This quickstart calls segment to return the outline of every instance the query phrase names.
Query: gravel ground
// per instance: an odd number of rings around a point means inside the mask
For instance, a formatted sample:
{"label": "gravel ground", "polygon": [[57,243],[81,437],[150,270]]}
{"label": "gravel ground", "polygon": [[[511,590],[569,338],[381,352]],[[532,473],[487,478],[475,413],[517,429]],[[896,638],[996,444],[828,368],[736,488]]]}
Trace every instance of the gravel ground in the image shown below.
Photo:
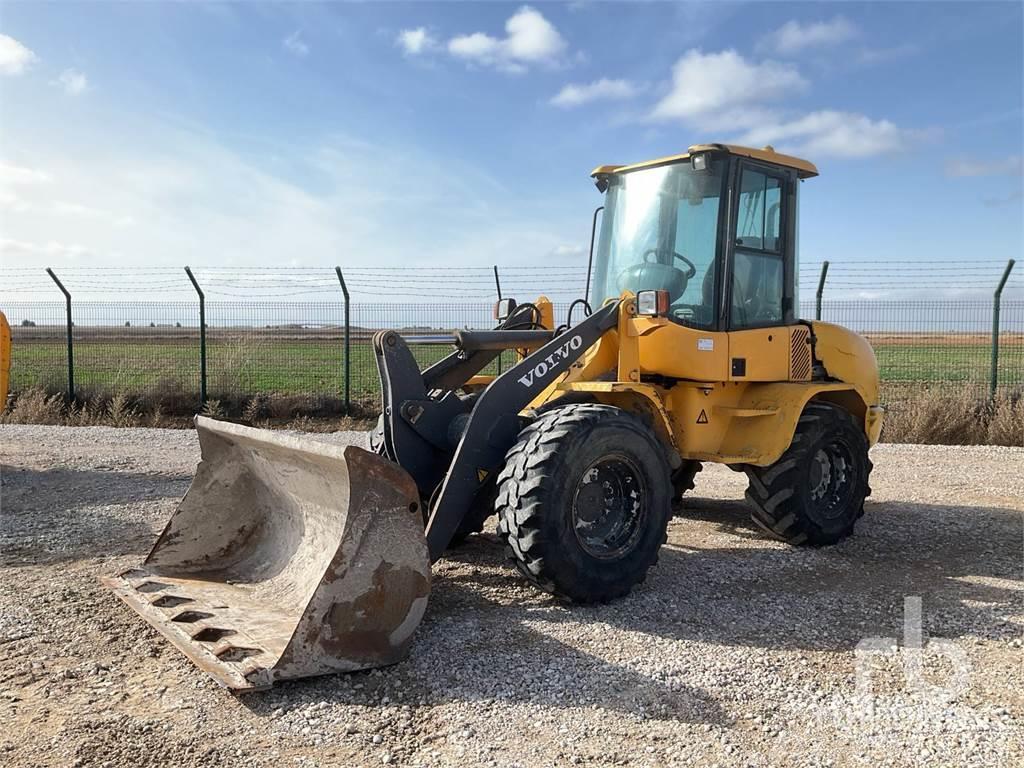
{"label": "gravel ground", "polygon": [[[97,577],[138,563],[186,488],[199,453],[193,433],[170,430],[6,426],[0,428],[0,714],[0,764],[8,766],[565,765],[1022,765],[1024,711],[1024,558],[1024,449],[887,445],[874,449],[873,494],[854,538],[832,549],[796,549],[765,540],[749,522],[742,501],[744,477],[709,465],[673,523],[659,564],[632,597],[604,607],[565,607],[528,587],[505,562],[493,535],[476,536],[437,566],[430,608],[407,660],[386,670],[285,683],[272,691],[236,698],[210,681],[98,583]],[[923,620],[923,650],[904,626],[905,606],[913,615],[917,597]],[[889,638],[870,656],[854,652],[871,637]],[[316,439],[364,441],[360,433],[337,433]]]}

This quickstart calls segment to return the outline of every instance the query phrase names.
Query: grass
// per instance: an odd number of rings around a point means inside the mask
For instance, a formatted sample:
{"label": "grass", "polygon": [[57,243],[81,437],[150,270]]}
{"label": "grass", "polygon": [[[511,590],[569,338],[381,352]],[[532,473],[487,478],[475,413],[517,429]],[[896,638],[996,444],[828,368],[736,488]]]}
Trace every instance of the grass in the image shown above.
{"label": "grass", "polygon": [[[344,359],[341,341],[262,338],[256,335],[211,339],[208,344],[208,387],[211,394],[228,395],[236,392],[342,396]],[[168,341],[124,342],[104,341],[77,341],[74,348],[76,385],[84,389],[141,392],[170,380],[195,393],[199,388],[199,345]],[[895,340],[873,339],[882,382],[914,382],[987,385],[990,360],[989,340],[973,336],[969,342],[915,341],[909,336]],[[36,386],[58,388],[66,382],[66,346],[54,340],[35,340],[14,345],[11,387],[15,391]],[[379,389],[371,345],[362,341],[352,345],[351,394],[355,399],[376,395]],[[1016,337],[1002,343],[998,375],[1006,387],[1024,386],[1024,339]],[[450,350],[442,346],[416,346],[412,349],[422,367],[437,361]]]}
{"label": "grass", "polygon": [[[340,398],[344,395],[344,353],[340,342],[259,339],[211,340],[208,344],[208,390],[210,397],[233,401],[240,393],[253,394],[320,396]],[[74,344],[75,389],[87,392],[143,392],[167,386],[168,382],[199,397],[199,345],[186,346],[167,342],[128,344],[105,341],[87,341]],[[66,387],[66,345],[51,341],[14,344],[10,388],[15,391],[38,387],[55,391]],[[351,376],[351,399],[376,398],[380,389],[372,347],[362,341],[352,345]],[[449,346],[417,346],[411,348],[421,368],[438,361],[450,352]]]}
{"label": "grass", "polygon": [[[76,392],[80,399],[79,411],[68,410],[57,416],[62,398],[49,398],[66,387],[66,346],[53,338],[14,339],[11,390],[22,394],[21,419],[31,412],[54,423],[102,423],[121,422],[187,425],[199,402],[199,340],[193,335],[163,333],[141,338],[111,333],[89,337],[87,328],[75,345]],[[1019,423],[1020,404],[1012,393],[1024,391],[1024,336],[1009,333],[1000,346],[1000,404],[991,413],[979,411],[987,394],[990,358],[989,339],[983,336],[908,336],[872,336],[883,384],[883,402],[890,407],[884,438],[890,441],[958,443],[991,440],[1004,444],[1020,444],[1024,439]],[[339,337],[301,330],[288,332],[212,333],[208,341],[208,408],[225,417],[267,426],[294,424],[297,418],[334,423],[343,409],[343,346]],[[364,337],[352,344],[351,393],[356,418],[366,420],[376,413],[378,384],[372,348]],[[450,352],[448,346],[411,346],[422,369]]]}

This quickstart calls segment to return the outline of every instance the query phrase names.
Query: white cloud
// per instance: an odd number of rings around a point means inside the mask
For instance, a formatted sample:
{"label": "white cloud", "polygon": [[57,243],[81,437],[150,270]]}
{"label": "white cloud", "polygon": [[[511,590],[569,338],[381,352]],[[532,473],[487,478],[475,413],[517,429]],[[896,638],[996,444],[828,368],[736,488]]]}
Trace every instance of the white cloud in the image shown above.
{"label": "white cloud", "polygon": [[0,187],[4,187],[10,185],[21,185],[46,183],[51,181],[51,176],[47,173],[38,169],[12,165],[0,161]]}
{"label": "white cloud", "polygon": [[670,90],[653,108],[650,117],[656,120],[678,119],[689,120],[708,128],[746,127],[765,118],[765,112],[752,108],[763,102],[775,103],[793,92],[803,90],[808,83],[792,65],[771,61],[751,63],[734,50],[706,54],[694,48],[688,52],[674,64]]}
{"label": "white cloud", "polygon": [[299,57],[305,57],[310,53],[310,49],[307,43],[302,39],[301,32],[297,30],[282,41],[283,47],[292,54]]}
{"label": "white cloud", "polygon": [[737,140],[741,143],[756,146],[771,144],[782,150],[787,150],[815,157],[829,156],[846,157],[866,157],[902,150],[905,146],[909,134],[888,120],[873,120],[861,114],[829,110],[820,110],[792,120],[757,125]]}
{"label": "white cloud", "polygon": [[1018,204],[1024,197],[1024,190],[1018,189],[1004,196],[996,197],[986,197],[982,199],[982,204],[990,208],[996,208],[1012,204]]}
{"label": "white cloud", "polygon": [[920,52],[920,46],[912,43],[903,43],[895,46],[883,48],[864,48],[859,51],[856,56],[856,61],[863,65],[873,65],[911,56]]}
{"label": "white cloud", "polygon": [[569,84],[563,87],[550,101],[552,105],[569,108],[582,105],[597,100],[612,100],[627,99],[633,97],[638,91],[637,86],[627,80],[603,78],[588,84]]}
{"label": "white cloud", "polygon": [[407,55],[418,55],[435,49],[437,45],[437,41],[424,26],[412,29],[407,29],[400,31],[396,39],[396,44],[400,46]]}
{"label": "white cloud", "polygon": [[20,75],[38,59],[35,53],[17,40],[4,34],[0,34],[0,75]]}
{"label": "white cloud", "polygon": [[977,177],[1003,175],[1018,176],[1024,174],[1024,164],[1020,155],[1011,155],[1006,157],[992,160],[984,160],[968,157],[960,157],[950,158],[946,164],[946,175],[952,177]]}
{"label": "white cloud", "polygon": [[843,17],[838,16],[829,21],[810,22],[805,24],[792,19],[760,41],[759,49],[773,51],[781,55],[793,55],[811,47],[833,45],[846,41],[857,35],[858,31],[856,26]]}
{"label": "white cloud", "polygon": [[450,54],[465,61],[513,72],[523,72],[530,64],[553,63],[563,54],[567,47],[565,40],[554,26],[538,11],[528,6],[523,6],[505,22],[506,37],[500,39],[482,32],[457,36],[449,40],[447,47]]}
{"label": "white cloud", "polygon": [[[409,147],[380,144],[334,135],[319,141],[280,141],[272,158],[250,156],[223,145],[206,132],[138,117],[128,139],[98,145],[89,154],[25,133],[10,139],[20,152],[0,172],[20,182],[7,188],[19,195],[13,206],[5,207],[0,185],[3,236],[15,242],[4,245],[0,261],[5,267],[36,267],[44,259],[55,268],[70,262],[95,266],[181,266],[187,253],[194,266],[281,266],[281,253],[294,254],[295,266],[329,266],[346,257],[353,266],[415,267],[441,263],[456,265],[544,263],[559,245],[574,242],[578,223],[562,216],[556,200],[521,200],[499,180],[458,157],[440,156]],[[388,290],[350,285],[356,298],[366,303],[384,298]],[[182,274],[183,299],[191,288]],[[106,294],[98,287],[92,297]]]}
{"label": "white cloud", "polygon": [[867,157],[901,150],[907,146],[911,133],[884,119],[873,119],[862,114],[832,109],[823,109],[800,115],[785,106],[787,98],[803,91],[809,85],[794,65],[768,60],[752,63],[733,50],[706,54],[699,50],[689,50],[673,67],[672,80],[668,91],[649,113],[649,119],[656,121],[678,120],[703,133],[733,134],[735,143],[759,146],[770,144],[781,150],[817,157]]}
{"label": "white cloud", "polygon": [[584,246],[577,244],[560,244],[551,250],[550,255],[556,258],[571,260],[577,263],[579,258],[586,255],[587,251]]}
{"label": "white cloud", "polygon": [[67,94],[72,95],[80,95],[86,92],[89,88],[89,83],[86,74],[74,68],[70,68],[63,71],[53,84],[62,87]]}
{"label": "white cloud", "polygon": [[490,59],[498,54],[502,42],[484,33],[478,32],[472,34],[455,37],[449,41],[448,49],[451,54],[460,57],[470,59]]}
{"label": "white cloud", "polygon": [[46,257],[72,261],[84,257],[94,255],[93,251],[84,245],[77,243],[67,243],[51,240],[40,242],[21,241],[8,238],[0,238],[0,254],[12,260],[19,259],[26,259],[35,262],[37,257]]}

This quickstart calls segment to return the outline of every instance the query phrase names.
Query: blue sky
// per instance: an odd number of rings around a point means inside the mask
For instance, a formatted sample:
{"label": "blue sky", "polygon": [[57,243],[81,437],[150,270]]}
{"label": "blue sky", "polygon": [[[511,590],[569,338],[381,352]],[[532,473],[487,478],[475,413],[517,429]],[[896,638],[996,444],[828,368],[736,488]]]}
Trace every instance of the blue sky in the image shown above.
{"label": "blue sky", "polygon": [[587,176],[597,164],[631,162],[677,152],[694,142],[737,141],[801,153],[817,163],[823,175],[803,185],[801,252],[804,262],[1004,260],[1024,252],[1021,172],[1024,14],[1020,3],[795,4],[433,3],[300,4],[84,3],[3,3],[0,13],[0,252],[4,266],[181,265],[365,265],[582,264],[597,194]]}

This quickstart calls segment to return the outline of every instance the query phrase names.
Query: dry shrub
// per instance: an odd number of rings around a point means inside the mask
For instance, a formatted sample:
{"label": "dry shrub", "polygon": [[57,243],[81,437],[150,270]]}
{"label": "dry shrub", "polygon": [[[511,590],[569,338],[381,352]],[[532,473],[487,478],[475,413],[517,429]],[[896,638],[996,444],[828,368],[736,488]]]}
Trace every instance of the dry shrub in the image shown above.
{"label": "dry shrub", "polygon": [[155,412],[159,410],[161,414],[168,416],[192,416],[197,412],[199,405],[199,392],[186,390],[182,382],[171,378],[166,377],[160,379],[153,385],[140,393],[138,400],[140,407],[147,411]]}
{"label": "dry shrub", "polygon": [[243,410],[242,417],[248,424],[255,425],[269,416],[268,399],[266,395],[259,394],[249,400],[246,404]]}
{"label": "dry shrub", "polygon": [[126,427],[139,426],[141,419],[141,414],[131,403],[129,396],[123,393],[117,393],[111,400],[107,407],[106,412],[109,424],[118,427]]}
{"label": "dry shrub", "polygon": [[220,401],[216,399],[209,399],[204,405],[201,411],[201,415],[211,418],[219,419],[224,417],[225,415],[224,409]]}
{"label": "dry shrub", "polygon": [[92,402],[82,401],[70,405],[67,410],[64,422],[63,423],[68,426],[94,426],[103,424],[107,412],[105,408],[97,402]]}
{"label": "dry shrub", "polygon": [[992,401],[961,395],[923,390],[918,393],[889,405],[883,427],[882,440],[886,442],[955,445],[990,444],[1020,446],[1024,445],[1024,397],[1002,394]]}
{"label": "dry shrub", "polygon": [[993,445],[1016,446],[1024,446],[1024,394],[1019,392],[997,398],[989,421],[987,443]]}
{"label": "dry shrub", "polygon": [[11,402],[2,416],[3,423],[20,424],[44,424],[55,425],[64,423],[65,409],[63,397],[59,394],[49,394],[41,389],[28,389],[13,397]]}
{"label": "dry shrub", "polygon": [[152,428],[166,428],[170,426],[170,424],[167,419],[162,406],[158,404],[150,413],[147,425]]}

